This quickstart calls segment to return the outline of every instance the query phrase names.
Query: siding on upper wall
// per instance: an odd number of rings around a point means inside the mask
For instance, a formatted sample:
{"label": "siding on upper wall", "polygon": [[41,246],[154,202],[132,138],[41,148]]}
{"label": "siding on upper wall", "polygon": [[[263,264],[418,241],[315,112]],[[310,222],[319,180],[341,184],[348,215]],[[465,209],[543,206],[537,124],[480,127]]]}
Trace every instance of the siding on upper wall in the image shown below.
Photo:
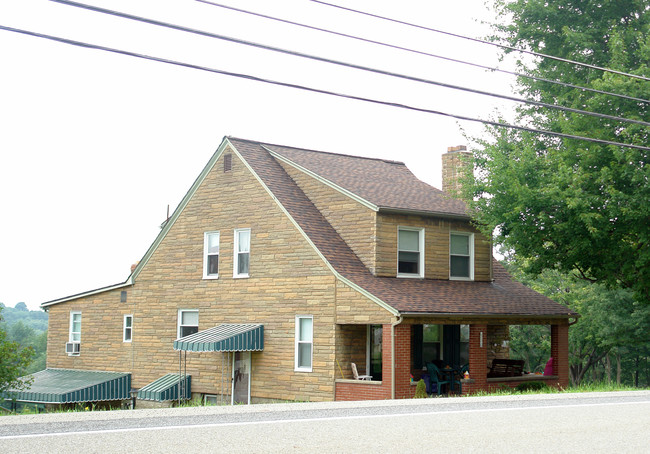
{"label": "siding on upper wall", "polygon": [[364,206],[358,202],[288,164],[278,161],[289,175],[323,215],[326,219],[372,274],[375,272],[376,222],[376,212]]}
{"label": "siding on upper wall", "polygon": [[[240,160],[232,154],[232,171],[224,173],[221,156],[138,276],[133,286],[127,288],[127,303],[120,303],[120,289],[54,305],[49,308],[48,367],[132,372],[133,388],[139,388],[167,373],[178,371],[179,354],[171,348],[177,335],[178,309],[198,309],[200,331],[222,323],[262,323],[265,328],[265,351],[252,353],[251,397],[293,400],[333,400],[334,394],[336,302],[336,279],[323,261]],[[228,390],[230,385],[230,364],[221,353],[187,353],[187,372],[192,375],[193,392],[220,393],[223,378]],[[312,315],[314,323],[313,373],[294,372],[295,315]],[[251,228],[250,278],[233,279],[233,230],[237,228]],[[206,280],[202,278],[204,231],[220,231],[219,280]],[[81,356],[69,357],[65,352],[69,326],[69,313],[73,310],[82,310]],[[133,314],[133,342],[122,343],[123,314]],[[227,364],[223,376],[221,369],[222,363]]]}
{"label": "siding on upper wall", "polygon": [[491,244],[473,227],[468,222],[447,220],[442,218],[428,217],[417,215],[385,214],[380,212],[377,217],[377,260],[376,275],[394,277],[397,273],[397,241],[398,227],[413,227],[425,229],[425,278],[432,279],[449,279],[449,236],[451,231],[474,232],[474,281],[491,281]]}

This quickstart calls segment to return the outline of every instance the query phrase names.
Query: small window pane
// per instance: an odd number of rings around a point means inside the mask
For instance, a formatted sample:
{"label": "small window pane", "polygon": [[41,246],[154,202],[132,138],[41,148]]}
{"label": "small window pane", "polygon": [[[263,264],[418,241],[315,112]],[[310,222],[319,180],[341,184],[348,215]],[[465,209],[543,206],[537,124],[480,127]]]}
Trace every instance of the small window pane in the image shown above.
{"label": "small window pane", "polygon": [[74,342],[79,342],[80,340],[80,333],[78,332],[74,333],[72,333],[71,337],[71,341]]}
{"label": "small window pane", "polygon": [[219,256],[217,255],[209,255],[208,258],[208,274],[211,275],[218,275],[218,268]]}
{"label": "small window pane", "polygon": [[298,367],[305,368],[311,368],[311,351],[312,347],[311,343],[300,343],[298,346]]}
{"label": "small window pane", "polygon": [[184,311],[183,313],[182,311],[181,324],[184,325],[194,325],[198,326],[199,316],[198,312],[190,311]]}
{"label": "small window pane", "polygon": [[199,331],[197,326],[182,326],[180,330],[180,336],[181,338],[195,333]]}
{"label": "small window pane", "polygon": [[450,237],[450,253],[453,255],[464,255],[469,256],[469,236],[461,235],[453,235],[453,233]]}
{"label": "small window pane", "polygon": [[238,256],[238,266],[237,273],[240,274],[248,274],[249,272],[249,254],[247,253],[239,253]]}
{"label": "small window pane", "polygon": [[132,325],[132,318],[130,317],[126,317],[125,320],[125,326],[126,328],[130,328]]}
{"label": "small window pane", "polygon": [[419,251],[419,232],[417,231],[399,230],[398,246],[400,251]]}
{"label": "small window pane", "polygon": [[208,254],[218,254],[219,252],[219,234],[215,233],[208,235]]}
{"label": "small window pane", "polygon": [[470,262],[469,257],[455,256],[450,256],[450,275],[453,277],[470,277]]}
{"label": "small window pane", "polygon": [[299,321],[299,341],[303,341],[310,342],[312,341],[313,334],[312,325],[312,318],[300,318]]}
{"label": "small window pane", "polygon": [[250,248],[250,231],[245,230],[247,231],[239,231],[238,234],[238,252],[249,252]]}
{"label": "small window pane", "polygon": [[425,324],[423,327],[423,342],[440,342],[440,331],[441,325]]}
{"label": "small window pane", "polygon": [[417,252],[399,252],[398,267],[398,273],[419,274],[419,260],[420,254]]}

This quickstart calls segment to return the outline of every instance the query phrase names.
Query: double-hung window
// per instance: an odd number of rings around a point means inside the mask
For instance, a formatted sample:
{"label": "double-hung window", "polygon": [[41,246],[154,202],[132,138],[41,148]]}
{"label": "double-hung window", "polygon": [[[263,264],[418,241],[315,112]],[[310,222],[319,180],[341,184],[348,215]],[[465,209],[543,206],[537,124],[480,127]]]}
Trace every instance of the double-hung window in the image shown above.
{"label": "double-hung window", "polygon": [[450,260],[449,264],[450,272],[450,279],[465,280],[474,280],[474,236],[472,233],[458,232],[452,232],[450,235]]}
{"label": "double-hung window", "polygon": [[81,312],[74,311],[70,313],[69,336],[68,344],[67,342],[66,347],[66,353],[70,356],[78,356],[80,352],[81,330]]}
{"label": "double-hung window", "polygon": [[233,277],[238,278],[244,278],[249,277],[250,247],[251,230],[247,228],[248,229],[234,229],[234,262]]}
{"label": "double-hung window", "polygon": [[424,229],[400,227],[398,230],[398,262],[397,277],[424,277]]}
{"label": "double-hung window", "polygon": [[218,278],[219,268],[219,244],[220,236],[219,232],[204,232],[204,251],[203,274],[203,279],[214,279]]}
{"label": "double-hung window", "polygon": [[81,312],[70,312],[69,342],[74,343],[80,343],[81,337]]}
{"label": "double-hung window", "polygon": [[178,328],[177,337],[181,338],[189,335],[198,332],[199,320],[199,314],[198,310],[186,310],[182,309],[178,311]]}
{"label": "double-hung window", "polygon": [[312,372],[313,341],[313,316],[296,316],[295,335],[295,371]]}
{"label": "double-hung window", "polygon": [[124,315],[123,332],[123,342],[131,342],[132,340],[133,319],[133,315]]}

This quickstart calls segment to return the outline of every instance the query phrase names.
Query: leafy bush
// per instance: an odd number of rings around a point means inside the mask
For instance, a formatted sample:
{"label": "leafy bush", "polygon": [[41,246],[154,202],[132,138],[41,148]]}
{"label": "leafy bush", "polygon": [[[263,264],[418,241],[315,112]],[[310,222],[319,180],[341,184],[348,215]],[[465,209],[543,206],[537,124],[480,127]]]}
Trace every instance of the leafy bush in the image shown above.
{"label": "leafy bush", "polygon": [[420,379],[417,384],[416,387],[414,398],[427,398],[428,396],[426,392],[426,385],[424,381],[425,380]]}

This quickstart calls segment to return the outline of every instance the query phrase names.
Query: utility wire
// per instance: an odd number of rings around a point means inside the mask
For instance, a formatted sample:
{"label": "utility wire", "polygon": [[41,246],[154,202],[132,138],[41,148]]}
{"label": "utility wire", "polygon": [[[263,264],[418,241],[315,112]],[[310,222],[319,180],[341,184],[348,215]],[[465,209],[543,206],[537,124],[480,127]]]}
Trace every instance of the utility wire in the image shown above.
{"label": "utility wire", "polygon": [[494,46],[509,50],[555,60],[592,69],[625,76],[650,82],[650,78],[638,75],[618,71],[607,68],[597,66],[579,62],[555,56],[517,48],[488,41],[436,29],[399,20],[338,5],[319,0],[308,0],[312,2],[371,17],[397,23],[408,26],[433,32],[480,43]]}
{"label": "utility wire", "polygon": [[650,151],[650,147],[617,142],[538,129],[458,115],[435,110],[411,106],[404,104],[345,94],[301,85],[268,79],[250,75],[222,70],[133,52],[69,39],[1,25],[0,30],[12,32],[54,41],[84,48],[103,51],[193,69],[264,83],[289,88],[333,96],[341,98],[365,102],[443,116],[460,120],[474,122],[544,135],[569,139],[581,140],[600,144],[618,146],[646,151]]}
{"label": "utility wire", "polygon": [[198,2],[225,9],[279,22],[309,29],[359,41],[426,56],[474,67],[490,71],[497,72],[529,79],[581,90],[581,91],[607,95],[621,98],[637,102],[650,103],[650,100],[591,88],[555,80],[541,78],[523,73],[483,65],[414,49],[400,46],[331,30],[296,22],[243,9],[206,0],[195,0]]}
{"label": "utility wire", "polygon": [[340,61],[271,46],[217,34],[201,30],[189,28],[169,23],[85,4],[66,0],[50,0],[50,1],[66,5],[149,24],[208,37],[271,51],[331,64],[416,82],[483,95],[536,106],[611,120],[650,126],[648,122],[577,109],[505,95],[449,84],[422,78]]}

